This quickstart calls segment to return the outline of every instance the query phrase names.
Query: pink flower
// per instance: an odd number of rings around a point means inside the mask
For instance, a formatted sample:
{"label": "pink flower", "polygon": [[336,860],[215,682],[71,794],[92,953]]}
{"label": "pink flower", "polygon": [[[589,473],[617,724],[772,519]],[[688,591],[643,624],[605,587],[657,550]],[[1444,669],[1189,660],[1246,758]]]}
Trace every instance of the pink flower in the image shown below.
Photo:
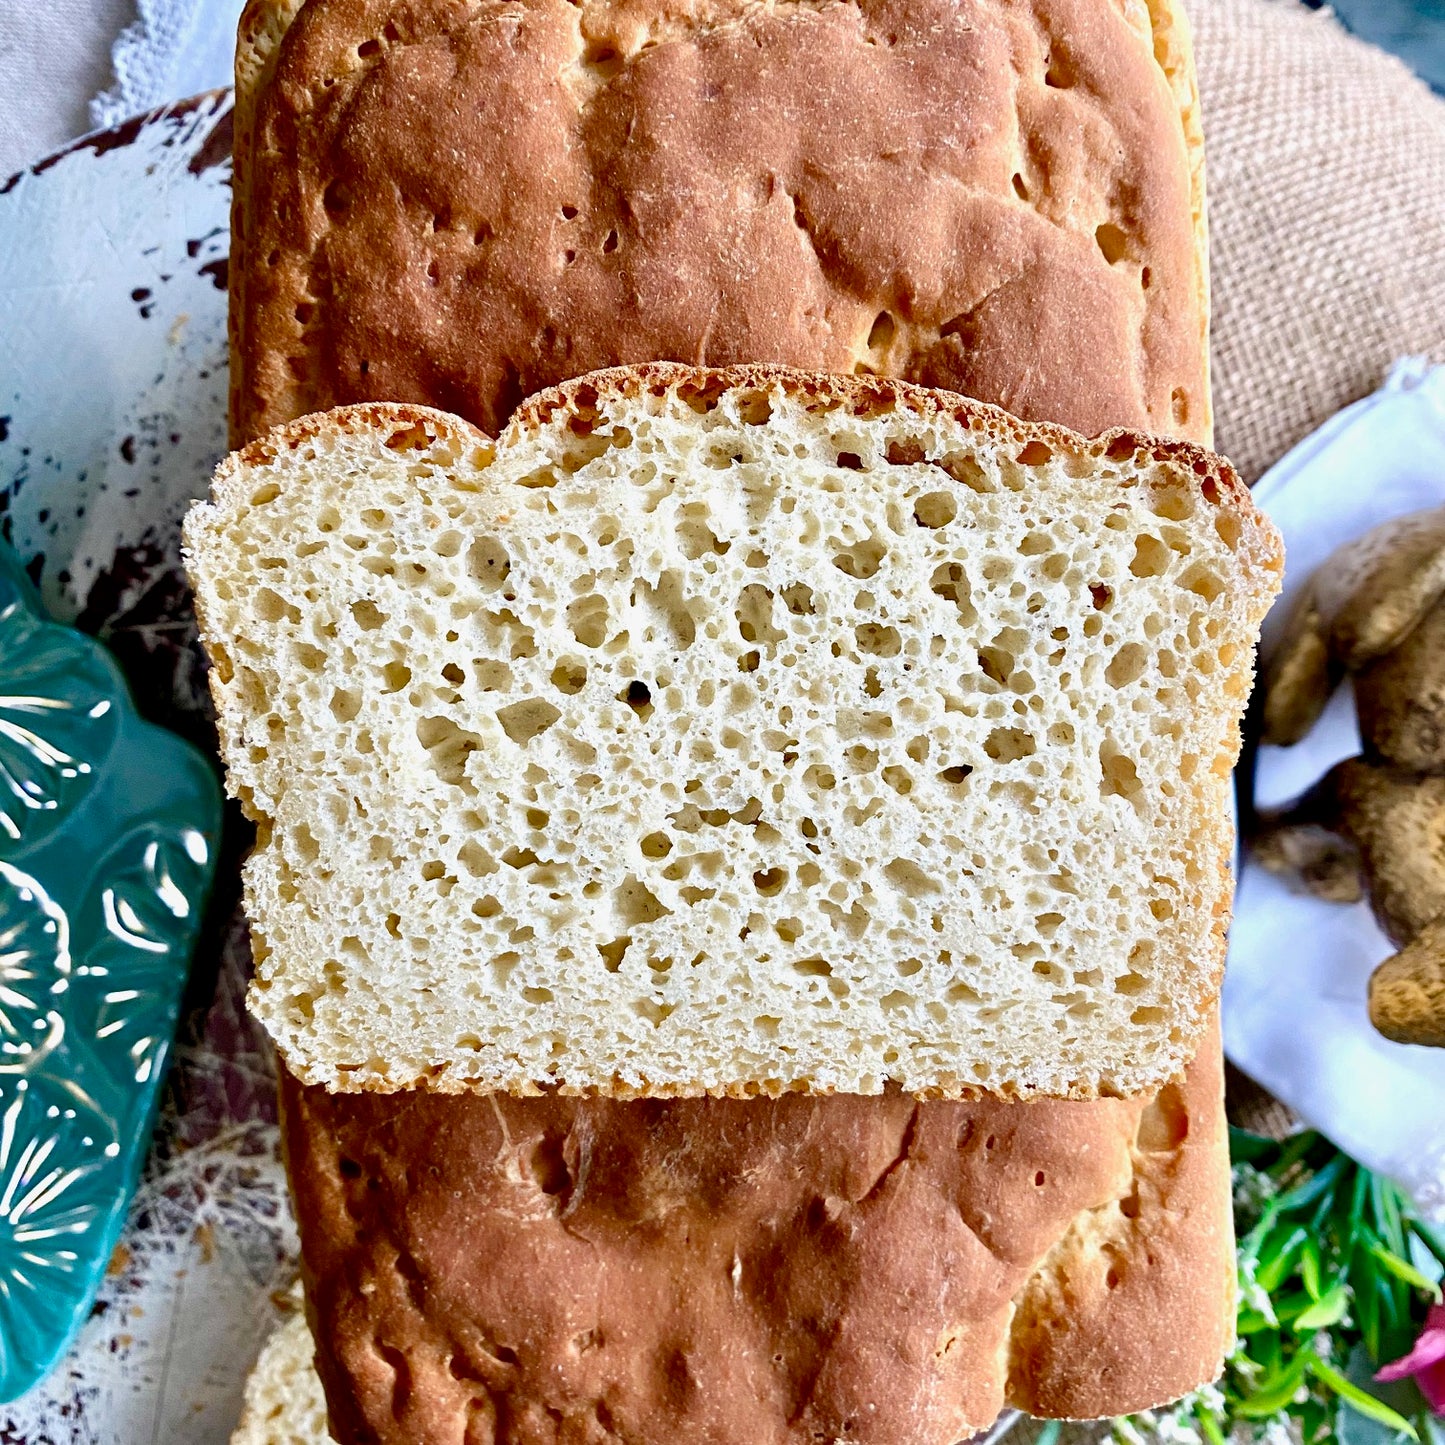
{"label": "pink flower", "polygon": [[1413,1376],[1434,1413],[1445,1417],[1445,1305],[1435,1304],[1429,1309],[1423,1329],[1412,1350],[1405,1356],[1381,1368],[1374,1377],[1378,1382],[1394,1381]]}

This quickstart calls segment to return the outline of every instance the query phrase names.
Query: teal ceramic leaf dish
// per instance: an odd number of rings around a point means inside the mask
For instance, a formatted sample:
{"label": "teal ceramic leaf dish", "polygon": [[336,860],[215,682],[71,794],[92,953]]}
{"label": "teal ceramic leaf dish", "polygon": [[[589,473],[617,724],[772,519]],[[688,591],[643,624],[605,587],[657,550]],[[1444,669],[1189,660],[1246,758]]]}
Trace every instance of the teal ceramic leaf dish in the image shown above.
{"label": "teal ceramic leaf dish", "polygon": [[15,1399],[46,1373],[86,1317],[116,1243],[148,1143],[192,950],[214,870],[220,827],[220,798],[213,771],[198,750],[138,717],[119,669],[100,643],[48,620],[14,554],[0,544],[0,1402]]}

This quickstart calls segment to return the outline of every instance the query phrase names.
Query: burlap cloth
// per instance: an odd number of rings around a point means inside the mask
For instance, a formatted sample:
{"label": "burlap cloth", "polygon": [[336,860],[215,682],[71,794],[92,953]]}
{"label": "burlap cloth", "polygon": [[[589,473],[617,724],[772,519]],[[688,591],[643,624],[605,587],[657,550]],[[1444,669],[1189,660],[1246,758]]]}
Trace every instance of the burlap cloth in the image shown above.
{"label": "burlap cloth", "polygon": [[1184,0],[1193,23],[1204,118],[1212,252],[1214,392],[1218,446],[1250,481],[1329,415],[1375,388],[1396,356],[1414,352],[1445,360],[1445,104],[1398,61],[1346,34],[1327,12],[1312,12],[1290,0]]}

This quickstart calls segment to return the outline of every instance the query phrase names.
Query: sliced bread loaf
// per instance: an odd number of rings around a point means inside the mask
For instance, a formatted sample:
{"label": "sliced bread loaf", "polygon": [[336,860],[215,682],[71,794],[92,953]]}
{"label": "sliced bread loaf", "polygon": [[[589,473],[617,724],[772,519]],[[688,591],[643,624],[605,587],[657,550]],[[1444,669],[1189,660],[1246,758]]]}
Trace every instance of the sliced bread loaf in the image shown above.
{"label": "sliced bread loaf", "polygon": [[949,395],[890,382],[754,368],[715,372],[660,365],[598,373],[526,402],[496,445],[459,420],[411,406],[364,405],[294,422],[227,460],[184,531],[231,786],[259,827],[245,881],[258,967],[251,1003],[302,1080],[338,1088],[753,1094],[794,1090],[1087,1096],[1157,1088],[1190,1058],[1218,988],[1229,899],[1227,792],[1259,623],[1279,584],[1280,544],[1226,463],[1193,446],[1113,432],[1092,441]]}

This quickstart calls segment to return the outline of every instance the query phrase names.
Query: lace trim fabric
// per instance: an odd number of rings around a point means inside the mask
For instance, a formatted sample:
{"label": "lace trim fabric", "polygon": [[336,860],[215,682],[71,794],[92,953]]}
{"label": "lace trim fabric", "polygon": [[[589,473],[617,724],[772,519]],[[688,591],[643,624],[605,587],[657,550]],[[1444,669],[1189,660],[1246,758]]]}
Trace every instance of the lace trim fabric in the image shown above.
{"label": "lace trim fabric", "polygon": [[89,106],[91,122],[97,128],[112,126],[138,113],[183,97],[231,84],[236,28],[244,0],[137,0],[138,18],[121,32],[112,46],[113,86],[92,98]]}

